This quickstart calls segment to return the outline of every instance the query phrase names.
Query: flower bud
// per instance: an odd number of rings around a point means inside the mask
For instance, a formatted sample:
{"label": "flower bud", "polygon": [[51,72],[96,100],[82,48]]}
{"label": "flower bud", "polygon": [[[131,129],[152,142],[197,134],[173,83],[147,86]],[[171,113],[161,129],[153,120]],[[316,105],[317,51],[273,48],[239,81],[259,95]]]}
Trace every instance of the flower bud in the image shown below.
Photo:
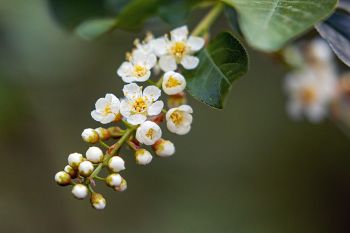
{"label": "flower bud", "polygon": [[121,171],[125,169],[125,163],[123,159],[121,157],[117,156],[114,156],[109,160],[108,165],[109,169],[113,172],[117,172]]}
{"label": "flower bud", "polygon": [[70,165],[66,165],[64,169],[65,172],[69,174],[72,178],[76,177],[77,173],[76,170],[73,169]]}
{"label": "flower bud", "polygon": [[89,161],[84,161],[80,163],[78,169],[80,175],[84,177],[86,177],[90,176],[94,169],[93,164]]}
{"label": "flower bud", "polygon": [[174,144],[171,141],[167,140],[161,139],[157,141],[153,146],[154,149],[156,154],[161,157],[167,157],[172,156],[175,152],[175,148]]}
{"label": "flower bud", "polygon": [[87,197],[88,193],[88,189],[85,185],[81,184],[78,184],[74,185],[74,186],[72,190],[72,194],[78,199],[83,199]]}
{"label": "flower bud", "polygon": [[124,179],[122,179],[122,181],[120,185],[115,187],[115,191],[123,192],[124,191],[127,189],[127,181]]}
{"label": "flower bud", "polygon": [[97,147],[90,147],[86,152],[86,158],[90,161],[94,163],[98,163],[102,161],[103,159],[103,153],[101,149]]}
{"label": "flower bud", "polygon": [[55,180],[59,185],[64,186],[69,185],[71,181],[71,178],[69,174],[63,171],[61,171],[55,174]]}
{"label": "flower bud", "polygon": [[95,209],[100,210],[104,209],[106,205],[106,199],[99,193],[92,193],[91,198],[90,200],[91,204]]}
{"label": "flower bud", "polygon": [[72,168],[76,169],[83,160],[83,158],[82,154],[78,153],[73,153],[68,156],[68,163]]}
{"label": "flower bud", "polygon": [[90,143],[95,143],[99,140],[99,136],[97,132],[94,130],[90,128],[86,129],[82,132],[82,135],[81,135],[84,141]]}
{"label": "flower bud", "polygon": [[141,165],[145,165],[149,164],[152,160],[153,157],[152,156],[150,152],[144,149],[138,149],[137,151],[136,149],[135,156],[137,164]]}
{"label": "flower bud", "polygon": [[121,185],[123,179],[119,174],[115,173],[114,173],[107,176],[106,181],[107,185],[111,187],[113,187]]}
{"label": "flower bud", "polygon": [[100,140],[105,140],[109,139],[110,135],[108,130],[104,128],[100,127],[98,128],[96,128],[95,131],[96,131],[98,135]]}

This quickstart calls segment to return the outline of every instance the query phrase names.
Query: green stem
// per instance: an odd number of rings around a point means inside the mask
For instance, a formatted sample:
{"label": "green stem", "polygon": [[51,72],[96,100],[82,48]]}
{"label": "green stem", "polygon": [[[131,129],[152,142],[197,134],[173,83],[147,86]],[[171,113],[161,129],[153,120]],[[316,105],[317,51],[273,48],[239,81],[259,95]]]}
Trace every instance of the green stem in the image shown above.
{"label": "green stem", "polygon": [[104,147],[108,149],[109,147],[109,145],[108,145],[102,141],[100,139],[99,143]]}
{"label": "green stem", "polygon": [[224,4],[220,2],[221,3],[217,3],[202,20],[193,31],[192,34],[194,36],[201,36],[208,32],[208,31],[211,26],[220,15],[222,11],[224,8]]}

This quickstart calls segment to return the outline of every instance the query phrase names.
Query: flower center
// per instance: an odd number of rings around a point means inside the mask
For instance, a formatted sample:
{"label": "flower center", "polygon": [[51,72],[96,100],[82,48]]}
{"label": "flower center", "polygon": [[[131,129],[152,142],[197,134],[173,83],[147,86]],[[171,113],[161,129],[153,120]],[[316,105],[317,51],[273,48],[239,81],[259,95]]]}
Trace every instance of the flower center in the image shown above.
{"label": "flower center", "polygon": [[172,46],[170,50],[171,54],[177,58],[182,58],[186,52],[186,44],[182,42],[175,42],[173,46]]}
{"label": "flower center", "polygon": [[147,73],[147,69],[143,66],[139,65],[135,65],[134,68],[134,74],[138,77],[140,78],[141,77],[145,76]]}
{"label": "flower center", "polygon": [[171,88],[181,85],[181,82],[176,79],[172,76],[170,76],[165,86],[168,88]]}
{"label": "flower center", "polygon": [[304,104],[308,105],[314,102],[316,98],[316,93],[314,89],[315,88],[307,87],[302,90],[300,95],[301,99]]}
{"label": "flower center", "polygon": [[145,100],[143,99],[145,98],[140,97],[134,101],[133,106],[133,112],[137,113],[141,113],[145,111],[147,108],[147,104]]}
{"label": "flower center", "polygon": [[152,129],[149,129],[145,135],[147,137],[151,139],[153,139],[153,138],[155,134],[155,130],[151,128]]}
{"label": "flower center", "polygon": [[103,114],[104,115],[106,116],[107,115],[111,113],[112,113],[111,106],[110,104],[107,104],[104,109]]}
{"label": "flower center", "polygon": [[184,118],[183,113],[180,111],[177,110],[175,111],[171,114],[170,118],[175,125],[178,126],[181,124]]}

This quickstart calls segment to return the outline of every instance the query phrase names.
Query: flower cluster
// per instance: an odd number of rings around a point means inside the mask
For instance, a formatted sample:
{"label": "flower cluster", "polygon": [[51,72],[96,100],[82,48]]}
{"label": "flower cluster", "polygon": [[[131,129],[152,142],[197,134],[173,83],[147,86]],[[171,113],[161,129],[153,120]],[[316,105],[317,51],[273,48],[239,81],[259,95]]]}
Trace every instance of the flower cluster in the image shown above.
{"label": "flower cluster", "polygon": [[[152,153],[145,146],[149,146],[158,157],[168,157],[174,154],[176,148],[172,142],[163,138],[160,124],[165,120],[167,129],[171,132],[180,135],[187,134],[191,129],[193,109],[186,102],[186,97],[184,92],[186,85],[186,78],[179,72],[183,69],[194,69],[199,65],[199,60],[195,55],[204,45],[204,39],[200,37],[190,36],[186,25],[170,31],[170,38],[166,35],[156,39],[150,33],[144,41],[135,40],[135,47],[131,53],[127,53],[127,61],[123,62],[117,71],[118,76],[126,83],[122,90],[124,95],[121,99],[110,93],[97,100],[95,108],[91,113],[92,118],[102,124],[119,123],[124,124],[124,129],[114,125],[107,128],[85,129],[82,133],[83,140],[91,144],[98,143],[106,149],[104,153],[99,147],[93,146],[86,151],[85,157],[79,153],[73,153],[68,156],[68,165],[54,176],[58,184],[63,186],[72,185],[72,194],[78,199],[84,199],[90,194],[90,200],[93,207],[97,209],[105,209],[106,201],[102,194],[94,192],[95,180],[101,180],[116,191],[124,191],[127,187],[127,182],[120,174],[126,167],[123,157],[120,153],[121,146],[126,145],[134,151],[136,163],[142,165],[148,165],[153,159]],[[109,172],[108,177],[100,177],[99,172],[106,167]],[[167,95],[166,105],[161,99],[162,91]],[[140,86],[136,83],[146,82],[152,84]],[[109,145],[110,140],[113,144]]]}

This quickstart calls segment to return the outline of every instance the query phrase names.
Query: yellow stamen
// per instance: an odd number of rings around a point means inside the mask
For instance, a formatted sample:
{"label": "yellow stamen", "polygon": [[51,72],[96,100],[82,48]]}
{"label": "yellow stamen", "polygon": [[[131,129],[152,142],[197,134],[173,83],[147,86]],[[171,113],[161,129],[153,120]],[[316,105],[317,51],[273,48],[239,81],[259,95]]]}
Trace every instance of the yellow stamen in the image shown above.
{"label": "yellow stamen", "polygon": [[171,54],[177,58],[181,58],[185,55],[186,51],[186,44],[182,42],[175,42],[173,46],[170,49]]}
{"label": "yellow stamen", "polygon": [[147,108],[147,104],[144,99],[145,98],[140,97],[139,98],[135,100],[132,107],[133,107],[133,112],[137,113],[141,113],[145,111]]}
{"label": "yellow stamen", "polygon": [[111,107],[110,104],[107,104],[104,109],[103,114],[103,115],[107,115],[111,113],[112,113]]}
{"label": "yellow stamen", "polygon": [[150,129],[149,129],[145,135],[147,135],[145,136],[151,139],[153,139],[155,132],[152,128]]}
{"label": "yellow stamen", "polygon": [[182,111],[177,110],[175,111],[171,114],[170,118],[175,125],[177,126],[181,124],[183,122],[184,116]]}
{"label": "yellow stamen", "polygon": [[146,75],[147,74],[147,70],[144,66],[136,65],[134,67],[134,74],[138,77],[142,77]]}
{"label": "yellow stamen", "polygon": [[181,85],[181,82],[177,80],[177,79],[172,76],[170,76],[166,84],[164,85],[168,88],[171,88]]}
{"label": "yellow stamen", "polygon": [[314,89],[315,88],[309,87],[304,88],[301,92],[300,95],[302,102],[306,105],[308,105],[314,102],[316,98],[316,93]]}

